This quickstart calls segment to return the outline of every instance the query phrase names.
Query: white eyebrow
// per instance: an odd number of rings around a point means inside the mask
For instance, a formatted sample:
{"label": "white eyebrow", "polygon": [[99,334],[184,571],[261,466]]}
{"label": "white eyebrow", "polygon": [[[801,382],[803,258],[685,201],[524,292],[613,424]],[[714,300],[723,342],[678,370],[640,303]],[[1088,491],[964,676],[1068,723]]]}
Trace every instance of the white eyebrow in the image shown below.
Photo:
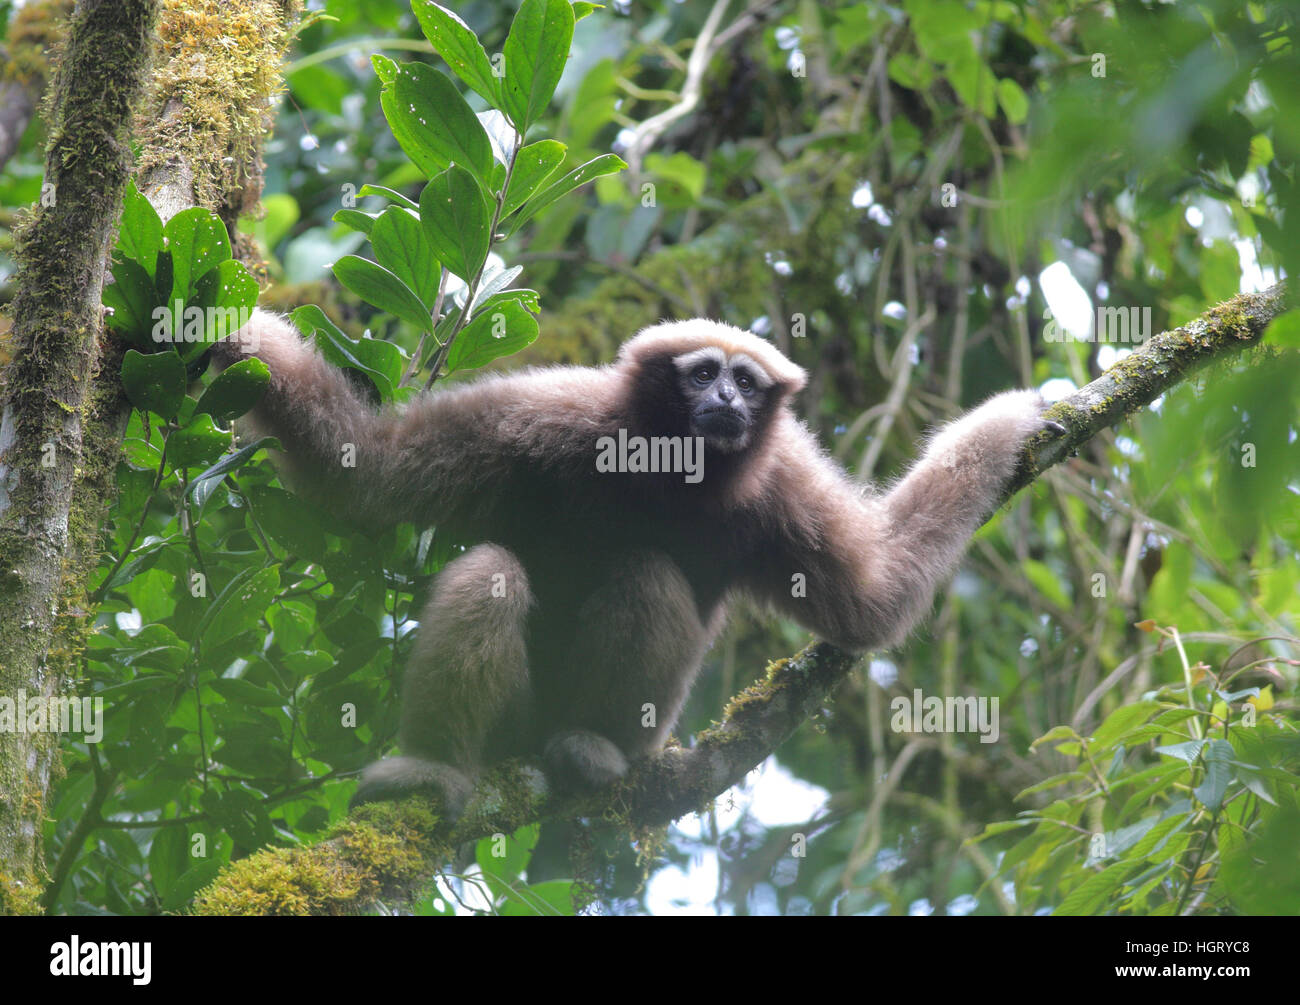
{"label": "white eyebrow", "polygon": [[677,356],[673,360],[675,367],[681,372],[685,372],[702,363],[713,363],[721,367],[726,363],[726,356],[721,348],[714,346],[709,346]]}
{"label": "white eyebrow", "polygon": [[756,386],[765,390],[773,385],[774,381],[770,374],[760,365],[747,355],[742,353],[737,353],[728,358],[728,363],[733,370],[739,367],[743,367],[748,370]]}

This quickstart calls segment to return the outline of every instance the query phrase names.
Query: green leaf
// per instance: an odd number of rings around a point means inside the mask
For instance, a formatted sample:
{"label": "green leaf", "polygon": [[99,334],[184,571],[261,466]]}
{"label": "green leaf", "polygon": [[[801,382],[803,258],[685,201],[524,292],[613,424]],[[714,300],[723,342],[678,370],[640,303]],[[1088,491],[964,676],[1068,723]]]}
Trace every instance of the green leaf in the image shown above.
{"label": "green leaf", "polygon": [[168,349],[147,355],[131,349],[126,352],[121,369],[123,389],[132,404],[167,419],[177,414],[186,392],[186,369],[178,354]]}
{"label": "green leaf", "polygon": [[1105,906],[1112,893],[1132,870],[1133,866],[1125,861],[1112,865],[1101,872],[1090,876],[1066,896],[1053,912],[1053,916],[1064,915],[1087,915],[1094,914]]}
{"label": "green leaf", "polygon": [[197,416],[185,427],[170,434],[167,443],[167,462],[172,469],[179,469],[200,464],[209,465],[231,445],[232,433],[217,428],[209,414],[202,414]]}
{"label": "green leaf", "polygon": [[597,177],[615,173],[626,168],[626,163],[614,154],[604,154],[585,163],[567,174],[537,195],[527,201],[514,217],[508,231],[512,233],[531,217],[569,192]]}
{"label": "green leaf", "polygon": [[1209,741],[1203,740],[1194,740],[1178,744],[1156,747],[1155,752],[1159,754],[1175,757],[1190,765],[1195,762],[1202,748]]}
{"label": "green leaf", "polygon": [[999,79],[997,86],[997,94],[998,100],[1009,122],[1013,124],[1022,124],[1028,116],[1029,104],[1028,99],[1023,90],[1015,80],[1009,78]]}
{"label": "green leaf", "polygon": [[518,153],[502,207],[502,219],[510,215],[539,190],[563,163],[567,150],[564,144],[552,139],[545,139],[522,147]]}
{"label": "green leaf", "polygon": [[391,84],[396,78],[398,71],[398,65],[390,58],[380,53],[376,53],[371,56],[372,67],[383,85]]}
{"label": "green leaf", "polygon": [[537,339],[539,323],[518,300],[511,300],[484,312],[469,322],[456,338],[449,351],[446,365],[448,373],[482,366],[494,359],[517,352]]}
{"label": "green leaf", "polygon": [[561,879],[546,881],[507,891],[505,903],[500,912],[502,916],[572,916],[575,912],[572,895],[573,881]]}
{"label": "green leaf", "polygon": [[354,230],[370,235],[377,218],[377,214],[373,214],[354,209],[339,209],[330,217],[333,221],[341,223]]}
{"label": "green leaf", "polygon": [[1232,764],[1235,758],[1235,752],[1231,744],[1224,740],[1211,740],[1203,758],[1206,771],[1205,779],[1194,790],[1194,794],[1199,801],[1209,809],[1216,809],[1221,805],[1229,784],[1234,776]]}
{"label": "green leaf", "polygon": [[336,366],[358,370],[369,377],[385,402],[393,400],[396,386],[407,362],[405,354],[394,344],[381,339],[365,338],[353,340],[340,330],[317,305],[305,305],[291,312],[290,318],[301,331],[314,338],[323,356]]}
{"label": "green leaf", "polygon": [[452,272],[468,282],[476,275],[486,259],[490,243],[491,213],[478,185],[468,171],[458,165],[454,165],[433,178],[421,193],[420,202],[421,223],[432,251]]}
{"label": "green leaf", "polygon": [[176,214],[164,227],[167,248],[171,255],[173,275],[170,302],[178,298],[188,300],[195,283],[209,270],[231,258],[231,249],[225,225],[215,214],[205,208],[195,207]]}
{"label": "green leaf", "polygon": [[194,294],[186,307],[198,307],[205,312],[204,338],[208,344],[214,343],[231,335],[249,321],[259,293],[257,282],[240,261],[226,260],[206,272],[194,285]]}
{"label": "green leaf", "polygon": [[426,177],[432,177],[454,163],[464,166],[484,182],[488,179],[494,161],[487,135],[474,113],[448,77],[425,64],[409,63],[400,65],[393,84],[381,93],[381,104],[394,135],[403,149]]}
{"label": "green leaf", "polygon": [[270,372],[265,363],[256,358],[246,358],[235,363],[215,378],[200,398],[195,408],[195,414],[207,412],[218,422],[225,423],[246,413],[259,402],[269,384]]}
{"label": "green leaf", "polygon": [[572,5],[575,21],[579,21],[588,16],[598,9],[602,9],[607,5],[588,2],[585,0],[575,0]]}
{"label": "green leaf", "polygon": [[200,627],[202,641],[205,648],[212,648],[256,626],[279,590],[279,566],[272,565],[246,575],[241,571],[217,597]]}
{"label": "green leaf", "polygon": [[285,699],[272,690],[239,678],[218,678],[210,683],[214,691],[229,702],[260,707],[283,707],[286,703]]}
{"label": "green leaf", "polygon": [[486,52],[471,29],[455,14],[431,0],[414,0],[412,8],[427,39],[456,75],[495,107],[500,102],[498,81]]}
{"label": "green leaf", "polygon": [[564,70],[574,31],[574,12],[568,0],[524,0],[513,21],[504,47],[505,61],[505,76],[501,90],[501,104],[521,135],[544,113]]}
{"label": "green leaf", "polygon": [[[481,278],[478,288],[475,292],[475,302],[470,306],[471,314],[477,312],[486,301],[507,288],[522,272],[522,265],[508,268],[495,267],[485,272]],[[468,292],[468,288],[461,288],[454,298],[462,308]]]}
{"label": "green leaf", "polygon": [[1020,566],[1037,591],[1058,607],[1067,610],[1072,606],[1062,585],[1061,577],[1040,561],[1027,558]]}
{"label": "green leaf", "polygon": [[272,437],[262,437],[224,458],[201,473],[190,483],[189,492],[195,512],[196,519],[200,516],[207,501],[227,474],[239,468],[249,461],[255,453],[265,447],[274,448],[279,446],[279,441]]}
{"label": "green leaf", "polygon": [[125,259],[112,266],[113,284],[103,286],[102,302],[113,311],[106,319],[107,326],[135,344],[152,348],[155,344],[151,334],[153,326],[153,311],[160,303],[152,280],[142,265],[130,259]]}
{"label": "green leaf", "polygon": [[1103,751],[1120,741],[1130,732],[1136,729],[1146,722],[1149,717],[1161,707],[1157,701],[1140,701],[1129,705],[1121,706],[1109,715],[1093,734],[1092,741],[1097,749]]}
{"label": "green leaf", "polygon": [[376,260],[406,284],[420,299],[430,316],[436,301],[443,264],[435,257],[417,214],[399,206],[393,206],[385,210],[376,221],[370,235]]}
{"label": "green leaf", "polygon": [[252,486],[247,493],[253,512],[262,528],[269,536],[292,554],[314,561],[322,561],[328,551],[323,520],[315,507],[284,490],[267,486]]}
{"label": "green leaf", "polygon": [[405,283],[386,268],[355,255],[345,255],[333,265],[334,274],[344,286],[369,303],[426,331],[432,332],[433,326],[429,311],[423,305],[420,299]]}
{"label": "green leaf", "polygon": [[418,204],[398,191],[383,186],[367,184],[360,189],[359,195],[363,197],[372,196],[380,196],[390,200],[413,211],[418,210]]}
{"label": "green leaf", "polygon": [[1284,313],[1270,322],[1265,334],[1266,340],[1271,344],[1284,347],[1300,348],[1300,309],[1294,309]]}
{"label": "green leaf", "polygon": [[116,247],[122,255],[141,265],[151,278],[155,272],[157,256],[162,247],[163,229],[161,219],[147,198],[137,190],[133,179],[128,181]]}

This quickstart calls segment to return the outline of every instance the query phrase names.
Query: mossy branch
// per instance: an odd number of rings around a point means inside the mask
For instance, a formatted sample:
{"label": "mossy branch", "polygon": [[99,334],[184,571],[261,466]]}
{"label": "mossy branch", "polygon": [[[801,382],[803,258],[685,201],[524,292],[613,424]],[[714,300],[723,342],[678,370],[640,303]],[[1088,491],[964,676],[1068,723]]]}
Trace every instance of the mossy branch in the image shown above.
{"label": "mossy branch", "polygon": [[[608,791],[584,800],[551,797],[539,770],[516,760],[499,765],[483,778],[460,821],[448,829],[418,800],[360,807],[331,839],[306,849],[262,851],[229,867],[196,901],[199,913],[357,913],[385,896],[406,899],[434,871],[450,859],[459,844],[516,829],[545,817],[581,815],[639,832],[662,825],[709,804],[758,765],[813,715],[858,662],[858,657],[819,641],[792,657],[771,663],[764,677],[732,699],[719,723],[697,735],[691,748],[672,747],[634,766],[627,778]],[[1236,297],[1183,326],[1156,336],[1092,382],[1053,405],[1046,415],[1064,428],[1044,431],[1028,444],[1019,471],[1004,494],[1003,503],[1089,439],[1162,394],[1202,366],[1258,342],[1268,324],[1287,308],[1282,284],[1262,293]]]}

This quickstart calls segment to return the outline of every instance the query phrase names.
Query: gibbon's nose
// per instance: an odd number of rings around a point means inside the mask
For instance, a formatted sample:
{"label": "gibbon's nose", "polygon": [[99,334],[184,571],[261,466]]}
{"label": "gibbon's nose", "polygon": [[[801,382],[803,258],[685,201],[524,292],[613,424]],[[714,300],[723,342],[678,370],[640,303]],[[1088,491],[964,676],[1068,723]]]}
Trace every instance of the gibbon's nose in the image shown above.
{"label": "gibbon's nose", "polygon": [[723,377],[716,383],[716,393],[721,400],[728,403],[736,396],[736,389],[734,384],[729,378]]}

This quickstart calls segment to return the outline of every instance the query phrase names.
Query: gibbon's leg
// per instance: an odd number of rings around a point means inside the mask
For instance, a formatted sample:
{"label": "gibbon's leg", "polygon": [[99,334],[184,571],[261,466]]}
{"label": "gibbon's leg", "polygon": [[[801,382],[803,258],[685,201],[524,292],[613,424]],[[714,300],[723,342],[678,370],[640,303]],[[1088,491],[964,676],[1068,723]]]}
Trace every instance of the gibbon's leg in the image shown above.
{"label": "gibbon's leg", "polygon": [[529,718],[530,689],[525,647],[526,617],[533,600],[524,568],[510,551],[495,544],[478,545],[445,566],[421,615],[414,648],[404,675],[399,740],[403,755],[376,762],[366,769],[352,804],[401,797],[420,790],[436,792],[442,799],[444,812],[454,818],[461,813],[495,737],[520,738]]}
{"label": "gibbon's leg", "polygon": [[705,627],[701,622],[693,592],[681,569],[666,556],[653,552],[636,552],[620,558],[610,578],[597,586],[578,611],[579,634],[563,660],[570,672],[557,681],[538,682],[541,721],[561,727],[547,740],[543,759],[553,784],[562,789],[590,790],[614,781],[626,772],[628,760],[657,751],[675,724],[705,653],[724,618],[720,608]]}

